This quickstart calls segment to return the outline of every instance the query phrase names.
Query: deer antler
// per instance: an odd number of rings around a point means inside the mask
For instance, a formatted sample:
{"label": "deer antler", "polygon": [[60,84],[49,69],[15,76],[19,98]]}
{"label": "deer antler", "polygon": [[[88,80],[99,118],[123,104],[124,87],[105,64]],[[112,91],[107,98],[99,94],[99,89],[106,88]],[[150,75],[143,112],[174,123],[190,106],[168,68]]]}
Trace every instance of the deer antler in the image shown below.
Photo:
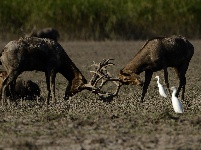
{"label": "deer antler", "polygon": [[[116,96],[117,96],[119,90],[121,86],[120,82],[116,82],[120,80],[117,78],[113,78],[111,74],[108,72],[107,68],[108,66],[112,66],[115,64],[109,61],[114,59],[106,59],[108,60],[103,59],[103,61],[98,64],[94,62],[92,66],[94,66],[96,67],[96,71],[89,71],[94,74],[93,75],[89,83],[85,84],[84,87],[85,88],[91,91],[96,94],[102,99],[106,100],[107,99],[111,99]],[[113,81],[113,82],[117,87],[114,93],[110,93],[103,91],[101,91],[102,87],[109,81]]]}

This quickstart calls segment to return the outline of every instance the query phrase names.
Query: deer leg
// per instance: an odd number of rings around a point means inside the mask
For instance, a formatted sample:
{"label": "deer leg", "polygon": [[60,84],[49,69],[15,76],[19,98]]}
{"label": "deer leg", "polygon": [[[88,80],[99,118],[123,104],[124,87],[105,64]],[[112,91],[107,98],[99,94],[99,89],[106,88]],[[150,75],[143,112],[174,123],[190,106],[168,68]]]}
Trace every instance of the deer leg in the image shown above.
{"label": "deer leg", "polygon": [[11,99],[15,101],[16,107],[17,105],[16,96],[15,92],[16,78],[15,81],[14,79],[8,87],[9,87],[8,91],[9,90],[11,97]]}
{"label": "deer leg", "polygon": [[[11,93],[11,95],[14,99],[15,101],[15,86],[13,89],[12,85],[13,84],[14,86],[15,84],[12,83],[15,83],[15,81],[17,77],[20,73],[17,71],[12,71],[6,78],[3,82],[2,87],[2,106],[4,106],[4,102],[6,101],[6,89],[10,89],[9,88],[10,85],[12,90],[10,91],[13,92],[14,90],[14,93]],[[10,106],[10,102],[8,98],[7,100],[8,106]]]}
{"label": "deer leg", "polygon": [[66,88],[64,99],[67,100],[69,99],[70,89],[71,89],[72,83],[70,80]]}
{"label": "deer leg", "polygon": [[169,85],[168,74],[167,67],[164,67],[164,77],[166,86],[168,90],[169,95],[171,95],[170,88],[169,90]]}
{"label": "deer leg", "polygon": [[184,100],[185,87],[186,83],[186,79],[185,74],[187,69],[183,70],[182,68],[180,75],[180,84],[178,90],[176,94],[176,96],[178,96],[181,89],[182,87],[182,100]]}
{"label": "deer leg", "polygon": [[[180,72],[178,67],[174,67],[175,73],[176,71],[177,76],[179,79],[179,86],[177,90],[176,96],[177,98],[181,89],[181,83]],[[178,91],[179,91],[179,92],[178,93]]]}
{"label": "deer leg", "polygon": [[50,88],[50,77],[49,72],[45,72],[46,80],[47,88],[48,94],[47,101],[47,105],[49,105],[50,95],[51,94],[50,91],[51,93]]}
{"label": "deer leg", "polygon": [[16,81],[15,80],[12,82],[11,83],[9,86],[9,91],[11,95],[11,97],[14,101],[15,97],[15,87]]}
{"label": "deer leg", "polygon": [[52,70],[51,77],[51,92],[52,98],[54,103],[56,104],[55,93],[55,83],[56,73],[53,71]]}
{"label": "deer leg", "polygon": [[153,72],[151,71],[145,71],[145,81],[143,86],[143,90],[141,98],[141,102],[142,104],[144,99],[146,92],[147,94],[147,90],[151,80]]}
{"label": "deer leg", "polygon": [[9,82],[9,76],[6,78],[5,78],[2,84],[2,105],[3,107],[6,99],[6,89],[9,87],[7,86]]}
{"label": "deer leg", "polygon": [[180,81],[179,85],[176,95],[176,97],[178,97],[181,89],[182,87],[182,100],[184,100],[185,87],[186,81],[186,77],[185,76],[181,76],[179,77]]}
{"label": "deer leg", "polygon": [[182,100],[184,100],[185,87],[186,83],[186,76],[185,78],[185,82],[184,80],[185,83],[182,88],[183,89],[182,92]]}
{"label": "deer leg", "polygon": [[178,74],[179,80],[180,80],[178,89],[176,95],[178,98],[181,89],[182,87],[182,100],[184,100],[185,87],[186,83],[186,79],[185,75],[188,68],[188,64],[187,64],[180,66],[180,67],[175,69],[177,72],[177,76]]}

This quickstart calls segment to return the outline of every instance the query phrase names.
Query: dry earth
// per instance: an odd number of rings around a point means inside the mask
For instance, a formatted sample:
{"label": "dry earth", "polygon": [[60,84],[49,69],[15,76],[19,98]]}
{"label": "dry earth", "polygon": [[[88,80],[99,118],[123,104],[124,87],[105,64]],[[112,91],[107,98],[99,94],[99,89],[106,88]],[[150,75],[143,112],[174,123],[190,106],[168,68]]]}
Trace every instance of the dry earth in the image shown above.
{"label": "dry earth", "polygon": [[[171,103],[170,97],[166,99],[159,96],[156,83],[154,76],[159,75],[164,82],[163,71],[155,72],[153,77],[143,104],[140,103],[141,87],[133,86],[122,86],[118,96],[110,102],[104,102],[95,95],[87,91],[83,91],[67,101],[62,99],[68,81],[58,73],[56,83],[56,95],[58,102],[56,105],[51,104],[47,110],[44,100],[47,95],[44,73],[34,71],[23,73],[19,78],[28,78],[38,83],[42,92],[42,97],[36,101],[22,100],[18,100],[18,107],[13,104],[11,108],[0,108],[0,149],[49,149],[73,149],[77,150],[100,149],[130,150],[147,149],[201,149],[201,88],[201,62],[201,40],[191,41],[195,48],[195,53],[189,67],[187,74],[186,100],[182,101],[185,112],[180,115],[174,113]],[[87,78],[89,80],[91,76],[90,70],[94,68],[90,66],[94,61],[99,62],[103,59],[113,58],[116,65],[110,68],[110,72],[116,77],[119,70],[128,63],[142,46],[145,41],[107,41],[105,42],[61,42],[61,44],[67,52],[70,57]],[[178,86],[178,81],[174,72],[170,67],[169,72],[170,86]],[[108,85],[105,90],[113,89],[113,85]],[[1,49],[7,42],[0,42]],[[142,72],[141,77],[144,78]]]}

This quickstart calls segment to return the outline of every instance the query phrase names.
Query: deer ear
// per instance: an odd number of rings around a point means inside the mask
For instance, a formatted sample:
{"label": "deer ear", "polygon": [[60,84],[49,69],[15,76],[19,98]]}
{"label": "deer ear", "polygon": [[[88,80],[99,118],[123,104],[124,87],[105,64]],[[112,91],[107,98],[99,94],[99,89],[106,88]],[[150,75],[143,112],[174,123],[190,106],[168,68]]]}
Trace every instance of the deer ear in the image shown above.
{"label": "deer ear", "polygon": [[131,74],[125,73],[122,74],[125,76],[131,76]]}

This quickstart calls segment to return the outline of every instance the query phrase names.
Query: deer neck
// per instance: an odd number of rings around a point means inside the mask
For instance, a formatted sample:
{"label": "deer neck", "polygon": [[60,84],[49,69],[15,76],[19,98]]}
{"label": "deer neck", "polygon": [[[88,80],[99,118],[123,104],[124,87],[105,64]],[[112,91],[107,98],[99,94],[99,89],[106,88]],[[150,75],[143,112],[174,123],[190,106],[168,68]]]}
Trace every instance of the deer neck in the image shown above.
{"label": "deer neck", "polygon": [[147,65],[149,61],[149,55],[143,54],[139,52],[138,52],[134,58],[124,67],[123,72],[128,73],[134,73],[139,75],[140,73],[146,70]]}
{"label": "deer neck", "polygon": [[67,80],[71,80],[76,77],[80,74],[81,74],[81,73],[77,67],[75,66],[73,62],[69,63],[71,64],[67,63],[63,69],[61,71],[64,76]]}
{"label": "deer neck", "polygon": [[61,68],[60,73],[69,81],[75,80],[81,82],[86,82],[86,80],[84,76],[83,76],[81,72],[71,60],[67,62],[66,61],[63,67]]}

